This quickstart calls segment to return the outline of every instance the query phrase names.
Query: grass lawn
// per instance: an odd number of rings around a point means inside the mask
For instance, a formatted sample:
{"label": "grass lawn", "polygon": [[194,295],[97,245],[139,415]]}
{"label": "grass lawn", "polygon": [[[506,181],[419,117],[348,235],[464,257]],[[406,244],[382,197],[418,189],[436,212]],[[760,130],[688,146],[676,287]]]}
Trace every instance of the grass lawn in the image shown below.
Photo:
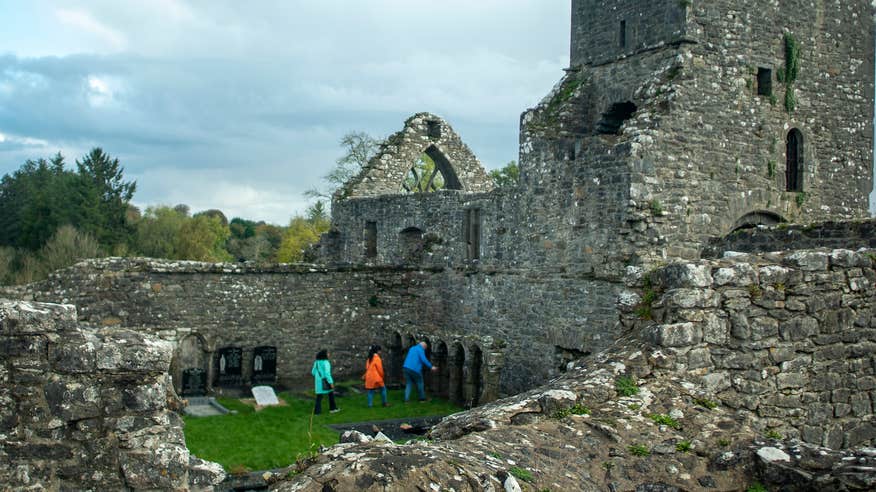
{"label": "grass lawn", "polygon": [[[327,398],[323,397],[323,414],[312,416],[314,397],[306,399],[299,395],[284,392],[277,395],[289,405],[268,407],[256,412],[254,408],[234,399],[219,399],[220,403],[230,410],[236,410],[237,414],[206,417],[184,417],[186,442],[190,451],[200,458],[220,463],[230,472],[278,468],[292,464],[301,456],[317,450],[320,445],[330,445],[338,442],[339,434],[326,424],[332,424],[439,415],[446,415],[462,410],[457,405],[438,399],[425,403],[403,403],[403,390],[389,391],[390,407],[381,407],[379,394],[375,394],[375,407],[367,408],[366,393],[347,392],[347,396],[335,398],[341,412],[329,414]],[[360,383],[339,383],[345,387]]]}

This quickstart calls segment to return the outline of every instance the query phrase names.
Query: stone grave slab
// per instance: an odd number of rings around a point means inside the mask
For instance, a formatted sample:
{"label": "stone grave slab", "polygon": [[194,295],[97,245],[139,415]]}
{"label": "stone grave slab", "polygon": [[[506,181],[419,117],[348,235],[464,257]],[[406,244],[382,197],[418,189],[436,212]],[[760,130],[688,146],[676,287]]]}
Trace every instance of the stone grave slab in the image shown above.
{"label": "stone grave slab", "polygon": [[256,405],[262,406],[279,405],[280,403],[272,387],[268,386],[254,386],[252,389],[252,393],[256,401]]}

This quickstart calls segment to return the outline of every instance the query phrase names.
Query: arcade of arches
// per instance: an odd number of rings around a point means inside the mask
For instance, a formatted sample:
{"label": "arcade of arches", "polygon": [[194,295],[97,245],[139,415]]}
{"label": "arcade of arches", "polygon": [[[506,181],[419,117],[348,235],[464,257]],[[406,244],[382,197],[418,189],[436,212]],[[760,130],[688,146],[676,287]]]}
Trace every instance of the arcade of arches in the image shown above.
{"label": "arcade of arches", "polygon": [[424,373],[424,381],[428,395],[443,398],[468,408],[495,399],[495,395],[486,394],[490,385],[487,379],[488,367],[496,363],[489,364],[482,348],[476,344],[464,344],[456,340],[449,344],[443,340],[423,338],[415,339],[411,334],[404,337],[396,331],[384,350],[384,361],[387,387],[403,387],[405,383],[402,366],[408,349],[420,341],[427,342],[426,356],[439,369],[435,372]]}

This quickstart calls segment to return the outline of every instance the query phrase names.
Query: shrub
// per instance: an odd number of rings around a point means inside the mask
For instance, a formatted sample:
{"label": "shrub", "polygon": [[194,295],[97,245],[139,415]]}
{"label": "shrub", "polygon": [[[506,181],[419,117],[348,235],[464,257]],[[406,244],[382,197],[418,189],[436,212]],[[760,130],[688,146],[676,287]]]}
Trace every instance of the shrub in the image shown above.
{"label": "shrub", "polygon": [[639,393],[639,389],[636,384],[633,378],[628,376],[621,376],[616,379],[615,384],[616,391],[622,396],[627,397],[633,396]]}

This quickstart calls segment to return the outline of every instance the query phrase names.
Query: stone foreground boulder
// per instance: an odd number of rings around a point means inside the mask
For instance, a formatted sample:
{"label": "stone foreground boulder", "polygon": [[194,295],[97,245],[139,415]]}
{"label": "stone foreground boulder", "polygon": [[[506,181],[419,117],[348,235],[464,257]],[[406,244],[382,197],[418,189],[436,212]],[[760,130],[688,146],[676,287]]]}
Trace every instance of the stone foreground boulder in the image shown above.
{"label": "stone foreground boulder", "polygon": [[79,327],[74,306],[0,300],[0,485],[16,490],[210,490],[225,477],[221,466],[192,457],[185,445],[182,420],[171,408],[179,404],[167,374],[172,354],[172,345],[134,332],[111,329],[91,330]]}

